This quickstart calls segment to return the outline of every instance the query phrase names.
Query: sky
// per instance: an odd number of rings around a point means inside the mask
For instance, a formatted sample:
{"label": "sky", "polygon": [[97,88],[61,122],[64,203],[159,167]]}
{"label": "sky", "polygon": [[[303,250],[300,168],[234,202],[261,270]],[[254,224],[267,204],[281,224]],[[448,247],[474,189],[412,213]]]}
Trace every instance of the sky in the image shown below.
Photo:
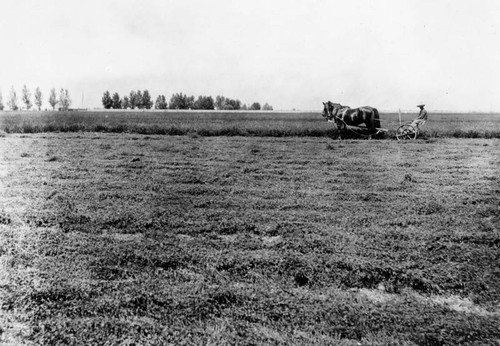
{"label": "sky", "polygon": [[322,0],[118,0],[1,0],[1,19],[0,88],[5,105],[12,87],[20,95],[24,84],[33,92],[37,86],[42,90],[45,109],[50,107],[47,101],[50,89],[68,89],[75,107],[102,107],[101,98],[105,90],[125,96],[132,90],[149,90],[154,98],[161,93],[169,99],[172,94],[181,92],[188,95],[227,96],[247,104],[268,102],[277,110],[321,110],[323,101],[329,100],[354,107],[369,105],[382,110],[417,110],[416,105],[424,102],[428,110],[500,112],[500,0],[354,0],[350,1]]}

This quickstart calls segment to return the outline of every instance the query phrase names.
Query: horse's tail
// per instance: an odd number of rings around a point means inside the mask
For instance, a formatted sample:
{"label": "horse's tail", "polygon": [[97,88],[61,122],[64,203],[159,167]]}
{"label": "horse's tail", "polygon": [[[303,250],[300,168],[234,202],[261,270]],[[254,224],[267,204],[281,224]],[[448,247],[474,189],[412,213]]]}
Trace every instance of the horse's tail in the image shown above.
{"label": "horse's tail", "polygon": [[373,108],[373,123],[375,128],[380,128],[380,119],[378,110],[375,108]]}

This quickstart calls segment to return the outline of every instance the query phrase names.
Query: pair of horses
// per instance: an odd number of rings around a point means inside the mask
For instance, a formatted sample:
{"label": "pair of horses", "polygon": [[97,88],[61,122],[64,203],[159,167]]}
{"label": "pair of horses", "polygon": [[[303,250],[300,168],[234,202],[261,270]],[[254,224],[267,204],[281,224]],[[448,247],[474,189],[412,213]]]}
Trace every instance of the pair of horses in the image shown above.
{"label": "pair of horses", "polygon": [[380,120],[378,110],[375,108],[368,106],[353,108],[329,101],[327,102],[323,102],[324,108],[322,114],[329,122],[335,122],[339,133],[339,137],[341,140],[342,135],[346,136],[347,132],[347,126],[358,126],[364,123],[369,133],[369,138],[377,133],[380,126]]}

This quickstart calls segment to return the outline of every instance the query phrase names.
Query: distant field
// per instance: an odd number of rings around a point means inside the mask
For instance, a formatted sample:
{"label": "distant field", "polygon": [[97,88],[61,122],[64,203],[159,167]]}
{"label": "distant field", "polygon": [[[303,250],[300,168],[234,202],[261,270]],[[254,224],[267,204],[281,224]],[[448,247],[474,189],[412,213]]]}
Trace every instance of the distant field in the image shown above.
{"label": "distant field", "polygon": [[34,345],[266,345],[496,345],[500,339],[500,184],[500,139],[432,139],[412,142],[345,140],[342,144],[330,139],[305,137],[279,138],[176,136],[95,133],[47,133],[43,134],[6,134],[0,141],[0,341],[29,342]]}
{"label": "distant field", "polygon": [[[294,136],[305,137],[337,137],[336,125],[324,121],[319,110],[315,112],[224,112],[212,111],[208,112],[192,111],[111,111],[67,112],[0,112],[0,129],[8,133],[73,132],[101,132],[180,135],[193,134],[204,136],[241,136],[286,137]],[[500,138],[500,114],[453,114],[449,113],[431,114],[429,122],[422,128],[424,136],[432,138],[447,137],[476,138]],[[388,129],[387,138],[393,138],[398,124],[398,114],[390,113],[381,113],[381,127]],[[416,117],[417,113],[413,114],[403,114],[403,121],[408,121]]]}

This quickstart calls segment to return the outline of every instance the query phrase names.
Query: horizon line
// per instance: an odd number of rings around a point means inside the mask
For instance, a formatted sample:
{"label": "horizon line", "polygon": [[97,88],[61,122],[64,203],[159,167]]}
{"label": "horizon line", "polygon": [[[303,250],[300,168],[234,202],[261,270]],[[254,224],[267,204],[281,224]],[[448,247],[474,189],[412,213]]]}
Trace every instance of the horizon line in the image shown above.
{"label": "horizon line", "polygon": [[[135,109],[107,109],[102,107],[80,108],[70,108],[66,111],[87,111],[110,112],[190,112],[211,112],[234,113],[244,112],[257,113],[261,112],[264,113],[283,113],[287,112],[302,113],[321,113],[321,109],[306,110],[293,108],[291,109],[256,110],[245,110],[241,109],[237,110],[200,109],[141,109],[137,108]],[[453,110],[439,110],[427,109],[427,112],[451,114],[500,114],[500,111],[464,110],[455,111]],[[42,110],[32,109],[29,110],[25,109],[12,110],[8,109],[1,110],[0,113],[31,112],[29,113],[46,112],[60,112],[56,109],[54,110],[46,108]],[[396,110],[384,109],[378,111],[381,113],[418,113],[418,110],[411,110],[407,109],[403,110]]]}

